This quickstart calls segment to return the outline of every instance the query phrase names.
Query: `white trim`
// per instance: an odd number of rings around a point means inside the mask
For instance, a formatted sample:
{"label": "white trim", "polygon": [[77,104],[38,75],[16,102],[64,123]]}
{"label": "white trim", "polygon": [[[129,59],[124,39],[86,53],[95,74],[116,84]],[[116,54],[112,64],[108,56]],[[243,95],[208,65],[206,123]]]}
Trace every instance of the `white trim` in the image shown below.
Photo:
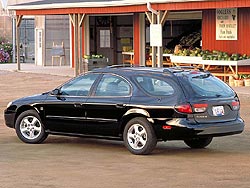
{"label": "white trim", "polygon": [[7,8],[10,10],[27,10],[44,9],[48,9],[67,8],[75,8],[94,7],[111,7],[120,6],[139,5],[146,5],[148,2],[153,3],[172,3],[189,2],[193,2],[198,1],[196,2],[210,1],[208,0],[152,0],[148,1],[142,0],[128,0],[114,1],[110,0],[112,1],[107,1],[99,2],[101,1],[95,2],[87,2],[61,3],[48,3],[37,5],[22,4],[18,5],[9,5]]}

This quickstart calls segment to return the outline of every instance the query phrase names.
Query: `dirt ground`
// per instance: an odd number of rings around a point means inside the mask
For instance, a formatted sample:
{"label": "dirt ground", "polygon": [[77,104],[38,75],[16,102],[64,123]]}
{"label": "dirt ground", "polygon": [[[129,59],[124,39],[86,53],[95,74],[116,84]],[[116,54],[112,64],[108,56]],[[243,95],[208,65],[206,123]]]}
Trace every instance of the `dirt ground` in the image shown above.
{"label": "dirt ground", "polygon": [[0,71],[0,112],[0,188],[81,188],[126,188],[131,187],[182,188],[211,188],[250,188],[250,130],[249,126],[250,120],[250,95],[244,94],[240,94],[241,104],[241,114],[246,123],[245,131],[239,135],[225,137],[215,138],[210,146],[206,149],[192,150],[185,146],[182,141],[159,143],[151,156],[137,156],[130,154],[121,142],[82,138],[55,136],[50,136],[43,144],[33,145],[22,143],[17,137],[14,130],[6,127],[3,118],[3,111],[9,101],[24,96],[35,94],[52,89],[70,78],[69,77],[55,76],[48,75]]}

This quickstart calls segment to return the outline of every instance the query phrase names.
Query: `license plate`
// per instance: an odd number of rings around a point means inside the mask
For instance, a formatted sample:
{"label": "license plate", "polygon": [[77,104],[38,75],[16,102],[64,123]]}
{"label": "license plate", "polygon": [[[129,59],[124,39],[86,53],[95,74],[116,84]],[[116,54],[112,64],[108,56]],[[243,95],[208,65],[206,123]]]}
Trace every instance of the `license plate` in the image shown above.
{"label": "license plate", "polygon": [[224,107],[222,106],[214,106],[213,108],[212,106],[212,111],[214,116],[223,116],[225,114],[224,109]]}

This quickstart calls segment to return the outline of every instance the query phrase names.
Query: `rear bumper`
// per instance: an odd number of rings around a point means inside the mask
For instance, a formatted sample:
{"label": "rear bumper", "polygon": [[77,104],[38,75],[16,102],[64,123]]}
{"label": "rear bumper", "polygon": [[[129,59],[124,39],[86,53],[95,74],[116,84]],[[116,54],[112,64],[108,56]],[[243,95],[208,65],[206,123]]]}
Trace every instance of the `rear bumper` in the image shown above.
{"label": "rear bumper", "polygon": [[231,122],[219,123],[213,124],[209,124],[201,125],[197,127],[193,127],[194,131],[198,134],[196,135],[206,135],[219,136],[223,136],[235,134],[239,134],[239,133],[243,132],[244,128],[245,125],[243,120],[242,119],[238,119],[236,120]]}
{"label": "rear bumper", "polygon": [[187,120],[185,119],[177,119],[166,122],[166,123],[172,127],[172,128],[168,130],[164,130],[163,131],[162,126],[157,126],[156,133],[157,131],[157,136],[159,139],[168,140],[183,140],[188,138],[205,137],[215,137],[239,134],[244,131],[244,125],[245,127],[244,121],[240,118],[237,119],[233,121],[220,123],[206,124],[189,124]]}

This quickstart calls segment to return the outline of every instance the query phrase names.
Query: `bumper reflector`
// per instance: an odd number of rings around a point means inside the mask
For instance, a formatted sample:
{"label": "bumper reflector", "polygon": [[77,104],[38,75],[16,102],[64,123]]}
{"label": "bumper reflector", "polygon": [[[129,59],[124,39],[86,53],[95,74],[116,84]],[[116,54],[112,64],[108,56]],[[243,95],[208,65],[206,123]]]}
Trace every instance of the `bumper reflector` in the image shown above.
{"label": "bumper reflector", "polygon": [[172,126],[168,125],[164,125],[161,127],[165,130],[171,130],[172,128]]}

